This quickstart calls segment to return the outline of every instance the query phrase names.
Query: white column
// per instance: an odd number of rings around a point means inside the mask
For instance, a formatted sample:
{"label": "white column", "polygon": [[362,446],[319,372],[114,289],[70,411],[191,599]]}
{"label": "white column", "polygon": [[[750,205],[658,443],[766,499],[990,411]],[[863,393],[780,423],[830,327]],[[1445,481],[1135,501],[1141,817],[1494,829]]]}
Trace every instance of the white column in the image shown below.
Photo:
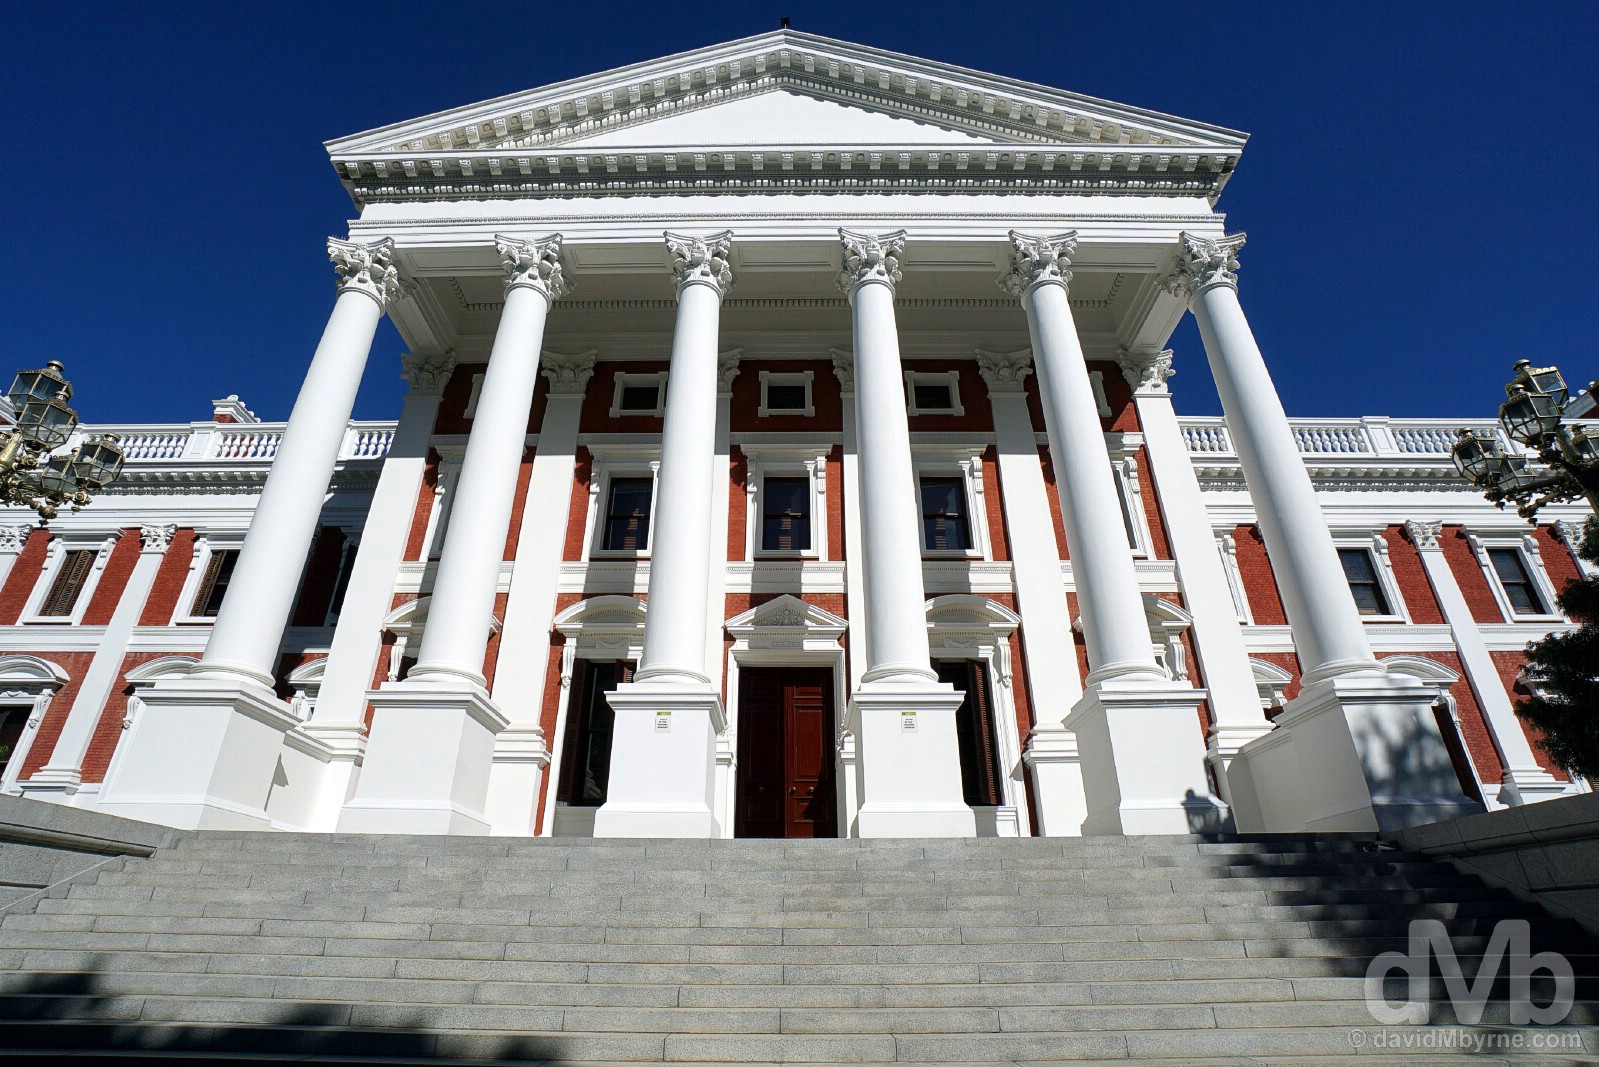
{"label": "white column", "polygon": [[1462,796],[1432,710],[1438,692],[1412,679],[1387,675],[1373,656],[1329,532],[1276,390],[1238,300],[1236,254],[1245,241],[1242,234],[1213,239],[1182,233],[1174,290],[1189,297],[1285,608],[1304,675],[1302,692],[1286,705],[1269,734],[1241,747],[1227,772],[1235,816],[1240,831],[1385,830],[1481,810]]}
{"label": "white column", "polygon": [[1023,649],[1035,726],[1027,740],[1024,758],[1032,774],[1040,829],[1045,836],[1079,836],[1087,813],[1077,739],[1062,723],[1083,692],[1075,654],[1073,637],[1058,548],[1024,383],[1032,369],[1031,352],[1026,349],[1010,353],[977,352],[979,369],[987,387],[994,422],[1002,504],[1008,529],[1018,611],[1022,619]]}
{"label": "white column", "polygon": [[545,687],[551,626],[554,615],[572,492],[579,422],[586,386],[593,374],[597,354],[592,350],[574,354],[542,353],[542,373],[549,384],[523,511],[500,645],[504,652],[498,660],[492,697],[510,724],[496,736],[486,809],[493,835],[532,836],[539,796],[550,754],[540,723]]}
{"label": "white column", "polygon": [[1540,768],[1481,632],[1439,543],[1442,522],[1406,521],[1405,532],[1415,546],[1452,637],[1466,677],[1486,718],[1491,738],[1503,768],[1499,801],[1508,805],[1538,801],[1566,794],[1568,785]]}
{"label": "white column", "polygon": [[621,685],[607,698],[616,713],[607,801],[595,812],[595,837],[717,837],[721,832],[714,812],[717,736],[726,726],[719,688],[707,665],[708,627],[715,625],[708,610],[712,537],[726,538],[726,529],[713,529],[717,413],[719,315],[721,300],[733,283],[730,230],[707,236],[665,234],[678,301],[667,390],[657,499],[654,503],[644,647],[635,681]]}
{"label": "white column", "polygon": [[494,239],[506,275],[505,300],[462,463],[417,662],[406,679],[386,685],[369,696],[375,709],[364,765],[354,794],[345,805],[337,827],[349,832],[482,833],[489,829],[485,806],[495,738],[508,722],[490,697],[482,670],[535,389],[545,322],[551,302],[567,290],[559,255],[559,234],[534,240]]}
{"label": "white column", "polygon": [[1011,269],[998,280],[1001,287],[1019,298],[1027,314],[1044,416],[1090,669],[1086,691],[1064,723],[1078,738],[1088,814],[1082,826],[1085,833],[1184,833],[1220,829],[1226,817],[1211,792],[1205,768],[1203,739],[1197,728],[1197,707],[1205,692],[1168,679],[1159,669],[1126,534],[1120,520],[1121,506],[1094,393],[1068,300],[1069,262],[1077,244],[1074,231],[1046,238],[1011,232]]}
{"label": "white column", "polygon": [[339,278],[339,294],[281,439],[202,661],[191,675],[157,684],[144,698],[144,710],[123,743],[120,762],[103,787],[97,807],[116,814],[187,828],[267,828],[265,806],[277,768],[282,736],[298,722],[272,690],[275,661],[344,438],[375,331],[384,312],[405,290],[393,261],[393,240],[362,243],[329,239],[328,252]]}
{"label": "white column", "polygon": [[840,229],[844,265],[836,281],[851,303],[854,353],[855,425],[861,500],[861,555],[848,563],[861,569],[864,610],[850,609],[865,621],[865,668],[850,701],[846,720],[856,739],[861,802],[855,823],[861,837],[974,837],[975,817],[963,800],[955,715],[962,698],[949,684],[939,683],[931,665],[921,564],[920,505],[910,449],[902,370],[893,302],[906,233],[864,234]]}
{"label": "white column", "polygon": [[1266,733],[1271,728],[1262,711],[1228,580],[1217,547],[1209,517],[1166,382],[1173,375],[1171,350],[1156,353],[1120,352],[1117,361],[1131,387],[1148,459],[1186,607],[1193,618],[1192,633],[1209,698],[1212,722],[1207,744],[1208,756],[1221,789],[1227,793],[1226,768],[1243,745]]}
{"label": "white column", "polygon": [[48,761],[29,780],[17,783],[25,795],[43,799],[43,793],[70,796],[79,793],[84,759],[108,699],[121,677],[128,643],[142,613],[164,556],[177,529],[174,524],[151,524],[140,528],[141,552],[87,670]]}
{"label": "white column", "polygon": [[382,649],[382,620],[392,611],[395,586],[425,470],[428,450],[441,397],[455,366],[454,354],[408,354],[402,357],[408,393],[367,514],[318,695],[314,719],[297,729],[320,742],[329,754],[307,830],[332,831],[365,753],[367,696]]}

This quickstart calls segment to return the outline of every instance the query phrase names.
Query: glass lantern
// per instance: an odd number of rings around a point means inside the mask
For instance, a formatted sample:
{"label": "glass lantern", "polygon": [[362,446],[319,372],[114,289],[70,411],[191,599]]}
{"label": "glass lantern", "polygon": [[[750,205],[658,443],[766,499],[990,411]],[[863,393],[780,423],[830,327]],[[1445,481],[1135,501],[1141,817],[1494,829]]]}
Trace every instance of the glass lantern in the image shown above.
{"label": "glass lantern", "polygon": [[1599,465],[1599,438],[1592,435],[1587,429],[1577,428],[1570,433],[1568,440],[1568,458],[1579,466],[1591,468]]}
{"label": "glass lantern", "polygon": [[1451,457],[1462,476],[1480,487],[1487,487],[1496,483],[1499,476],[1506,466],[1506,458],[1495,435],[1489,432],[1460,429],[1457,442],[1451,450]]}
{"label": "glass lantern", "polygon": [[65,443],[76,427],[78,419],[77,414],[60,397],[47,400],[31,399],[16,411],[16,427],[28,444],[45,451],[49,451]]}
{"label": "glass lantern", "polygon": [[1560,419],[1570,392],[1557,368],[1533,368],[1527,359],[1515,363],[1516,377],[1506,386],[1507,402],[1500,408],[1500,419],[1514,440],[1535,448],[1545,445],[1559,431]]}
{"label": "glass lantern", "polygon": [[67,462],[59,461],[42,466],[35,472],[34,477],[42,495],[49,499],[61,500],[72,496],[78,489]]}
{"label": "glass lantern", "polygon": [[31,401],[71,400],[72,388],[63,375],[64,366],[58,361],[49,361],[45,368],[22,371],[18,373],[7,393],[7,398],[18,413]]}
{"label": "glass lantern", "polygon": [[87,439],[77,448],[70,461],[69,468],[76,485],[87,490],[99,490],[114,481],[121,472],[124,456],[114,436],[109,435],[97,435]]}

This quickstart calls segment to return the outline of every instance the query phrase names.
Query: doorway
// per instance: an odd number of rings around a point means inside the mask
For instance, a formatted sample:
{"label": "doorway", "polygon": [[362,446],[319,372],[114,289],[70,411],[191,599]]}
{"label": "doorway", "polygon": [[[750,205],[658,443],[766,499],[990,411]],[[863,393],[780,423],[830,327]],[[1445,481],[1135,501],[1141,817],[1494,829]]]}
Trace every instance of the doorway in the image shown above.
{"label": "doorway", "polygon": [[833,675],[830,669],[770,668],[743,668],[739,675],[737,807],[735,817],[735,836],[742,838],[832,838],[837,836],[834,737]]}

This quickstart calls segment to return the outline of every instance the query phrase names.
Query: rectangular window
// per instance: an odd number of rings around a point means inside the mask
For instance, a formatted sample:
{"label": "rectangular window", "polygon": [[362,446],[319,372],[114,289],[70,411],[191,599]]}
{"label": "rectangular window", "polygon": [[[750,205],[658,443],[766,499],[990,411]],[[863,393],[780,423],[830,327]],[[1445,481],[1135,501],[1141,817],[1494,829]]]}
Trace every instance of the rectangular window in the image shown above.
{"label": "rectangular window", "polygon": [[1358,610],[1363,615],[1390,615],[1391,610],[1380,584],[1370,553],[1366,549],[1338,549],[1338,555]]}
{"label": "rectangular window", "polygon": [[221,607],[237,561],[238,552],[234,550],[211,551],[205,572],[195,597],[192,615],[198,617],[214,617],[218,615]]}
{"label": "rectangular window", "polygon": [[808,551],[811,546],[810,481],[805,478],[765,478],[762,487],[763,525],[762,549],[768,551]]}
{"label": "rectangular window", "polygon": [[913,386],[913,405],[920,411],[946,411],[952,409],[951,386],[945,383],[932,383],[916,382]]}
{"label": "rectangular window", "polygon": [[632,677],[631,663],[603,661],[579,661],[577,669],[578,678],[569,707],[558,799],[572,806],[597,807],[605,802],[608,783],[615,715],[605,695]]}
{"label": "rectangular window", "polygon": [[1488,555],[1505,596],[1514,614],[1547,614],[1549,609],[1544,603],[1519,550],[1515,548],[1488,548]]}
{"label": "rectangular window", "polygon": [[641,551],[647,548],[652,492],[652,478],[613,478],[610,483],[609,499],[603,548],[607,550]]}
{"label": "rectangular window", "polygon": [[972,548],[965,504],[965,491],[963,479],[959,477],[933,477],[920,480],[925,549],[935,551],[964,551]]}
{"label": "rectangular window", "polygon": [[97,552],[92,549],[67,551],[38,615],[52,617],[70,617],[92,571]]}
{"label": "rectangular window", "polygon": [[0,708],[0,780],[4,779],[8,767],[21,740],[31,706]]}
{"label": "rectangular window", "polygon": [[766,386],[766,407],[773,412],[788,412],[804,410],[807,406],[807,391],[804,383],[787,384],[772,382]]}
{"label": "rectangular window", "polygon": [[658,406],[659,386],[654,384],[648,385],[624,385],[621,391],[619,407],[622,411],[629,412],[654,414]]}

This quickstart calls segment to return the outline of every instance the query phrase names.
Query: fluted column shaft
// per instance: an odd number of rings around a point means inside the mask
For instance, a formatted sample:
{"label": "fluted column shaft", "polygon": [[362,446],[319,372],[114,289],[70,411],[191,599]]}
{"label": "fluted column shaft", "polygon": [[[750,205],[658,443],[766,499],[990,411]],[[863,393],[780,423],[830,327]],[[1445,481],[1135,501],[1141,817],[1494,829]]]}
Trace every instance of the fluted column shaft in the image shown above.
{"label": "fluted column shaft", "polygon": [[329,254],[340,277],[339,294],[281,439],[234,570],[228,592],[196,672],[200,676],[233,676],[271,687],[281,639],[298,593],[297,577],[304,565],[343,441],[377,325],[389,304],[401,294],[402,286],[393,262],[393,240],[359,243],[329,239]]}
{"label": "fluted column shaft", "polygon": [[533,241],[495,238],[507,275],[505,302],[477,405],[459,478],[417,664],[409,676],[417,680],[454,676],[478,686],[486,684],[482,669],[536,383],[546,318],[551,302],[566,291],[559,255],[559,234]]}
{"label": "fluted column shaft", "polygon": [[706,664],[708,599],[717,421],[719,311],[723,295],[733,282],[730,267],[731,231],[702,238],[667,234],[677,288],[678,308],[671,353],[663,430],[658,500],[654,504],[645,638],[637,681],[675,681],[703,685],[711,683]]}
{"label": "fluted column shaft", "polygon": [[1229,432],[1240,461],[1307,683],[1351,672],[1378,669],[1323,514],[1273,382],[1237,297],[1236,254],[1245,241],[1242,233],[1214,241],[1185,234],[1177,286],[1188,293],[1218,391]]}
{"label": "fluted column shaft", "polygon": [[894,289],[899,279],[898,256],[904,247],[904,231],[877,236],[840,231],[845,244],[845,262],[837,283],[849,296],[852,316],[857,444],[861,486],[862,565],[866,621],[864,683],[882,679],[937,680],[930,667],[920,546],[920,510],[910,448],[902,369],[894,308]]}
{"label": "fluted column shaft", "polygon": [[1032,237],[1012,232],[1012,271],[1000,280],[1003,287],[1019,296],[1027,315],[1050,450],[1090,666],[1088,684],[1122,675],[1159,676],[1132,558],[1120,518],[1121,507],[1088,370],[1068,300],[1069,258],[1076,245],[1075,232],[1051,237]]}

